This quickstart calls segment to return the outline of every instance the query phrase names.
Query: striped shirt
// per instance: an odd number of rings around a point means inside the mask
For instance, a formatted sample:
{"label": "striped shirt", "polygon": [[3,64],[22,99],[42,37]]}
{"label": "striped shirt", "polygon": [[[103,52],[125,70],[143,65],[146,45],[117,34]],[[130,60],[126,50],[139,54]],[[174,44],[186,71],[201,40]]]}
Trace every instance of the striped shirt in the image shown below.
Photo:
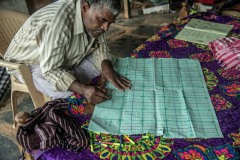
{"label": "striped shirt", "polygon": [[88,36],[84,29],[81,12],[81,0],[60,0],[43,8],[34,13],[24,24],[20,29],[13,39],[4,56],[5,61],[24,63],[29,66],[35,64],[39,64],[43,75],[48,81],[52,83],[56,91],[66,91],[76,78],[71,70],[75,66],[77,66],[82,60],[85,57],[91,53],[93,54],[95,68],[101,71],[101,64],[102,60],[107,59],[111,60],[114,64],[115,60],[113,55],[110,54],[106,44],[106,38],[104,34],[100,35],[96,39]]}
{"label": "striped shirt", "polygon": [[223,38],[217,39],[211,42],[209,42],[209,47],[213,54],[215,59],[217,59],[219,62],[221,67],[225,67],[227,69],[231,68],[240,69],[240,39],[238,39],[234,37],[225,37]]}

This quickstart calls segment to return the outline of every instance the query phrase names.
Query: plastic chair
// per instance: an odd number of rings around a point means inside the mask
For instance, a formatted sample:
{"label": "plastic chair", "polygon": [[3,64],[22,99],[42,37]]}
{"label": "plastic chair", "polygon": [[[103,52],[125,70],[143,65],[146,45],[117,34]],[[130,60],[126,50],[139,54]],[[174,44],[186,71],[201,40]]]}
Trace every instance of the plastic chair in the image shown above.
{"label": "plastic chair", "polygon": [[[14,118],[18,111],[17,106],[17,91],[29,93],[32,99],[33,103],[36,109],[37,108],[43,106],[46,102],[50,100],[51,99],[45,96],[41,93],[41,92],[37,90],[34,84],[32,79],[32,75],[28,67],[24,64],[14,63],[5,61],[0,59],[0,66],[1,66],[17,70],[22,77],[24,82],[24,84],[22,83],[16,78],[12,75],[10,76],[11,78],[11,102],[13,114],[13,123],[14,121],[13,127],[15,128],[16,124]],[[7,9],[0,8],[0,55],[3,57],[12,39],[17,32],[30,15],[21,12]]]}

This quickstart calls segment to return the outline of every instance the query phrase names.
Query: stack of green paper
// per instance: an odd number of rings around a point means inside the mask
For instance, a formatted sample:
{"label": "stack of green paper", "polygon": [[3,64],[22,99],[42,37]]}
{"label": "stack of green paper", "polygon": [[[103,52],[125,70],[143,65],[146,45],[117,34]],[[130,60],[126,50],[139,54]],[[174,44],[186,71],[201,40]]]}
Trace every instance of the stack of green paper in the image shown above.
{"label": "stack of green paper", "polygon": [[234,25],[229,25],[217,23],[210,22],[192,18],[186,25],[176,36],[175,39],[177,39],[192,42],[197,43],[204,44],[208,45],[208,43],[220,38],[226,37],[227,34],[232,30],[233,26]]}

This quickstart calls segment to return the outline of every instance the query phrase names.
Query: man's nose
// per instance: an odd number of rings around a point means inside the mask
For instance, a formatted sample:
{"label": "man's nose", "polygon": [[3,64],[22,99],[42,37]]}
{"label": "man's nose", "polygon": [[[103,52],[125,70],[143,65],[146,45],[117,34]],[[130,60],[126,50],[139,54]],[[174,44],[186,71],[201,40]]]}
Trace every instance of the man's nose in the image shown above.
{"label": "man's nose", "polygon": [[107,31],[109,29],[110,23],[109,22],[105,22],[103,23],[101,28],[105,31]]}

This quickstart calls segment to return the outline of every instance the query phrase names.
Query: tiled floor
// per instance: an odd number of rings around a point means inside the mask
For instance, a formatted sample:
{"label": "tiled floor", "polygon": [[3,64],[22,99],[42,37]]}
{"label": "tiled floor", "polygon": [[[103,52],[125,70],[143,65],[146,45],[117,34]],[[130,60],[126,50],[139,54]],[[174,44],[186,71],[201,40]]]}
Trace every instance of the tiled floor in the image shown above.
{"label": "tiled floor", "polygon": [[[160,14],[142,15],[138,15],[137,12],[139,10],[132,10],[132,19],[124,19],[122,14],[117,18],[116,23],[112,24],[107,34],[108,43],[111,50],[113,54],[119,57],[125,57],[138,46],[142,43],[148,38],[155,34],[159,29],[162,26],[172,22],[174,18],[178,17],[177,13]],[[0,160],[16,160],[20,154],[17,148],[14,132],[12,126],[13,122],[10,102],[10,98],[8,98],[5,104],[0,107]],[[19,110],[26,111],[30,111],[34,109],[32,102],[28,94],[21,93],[18,100]]]}

